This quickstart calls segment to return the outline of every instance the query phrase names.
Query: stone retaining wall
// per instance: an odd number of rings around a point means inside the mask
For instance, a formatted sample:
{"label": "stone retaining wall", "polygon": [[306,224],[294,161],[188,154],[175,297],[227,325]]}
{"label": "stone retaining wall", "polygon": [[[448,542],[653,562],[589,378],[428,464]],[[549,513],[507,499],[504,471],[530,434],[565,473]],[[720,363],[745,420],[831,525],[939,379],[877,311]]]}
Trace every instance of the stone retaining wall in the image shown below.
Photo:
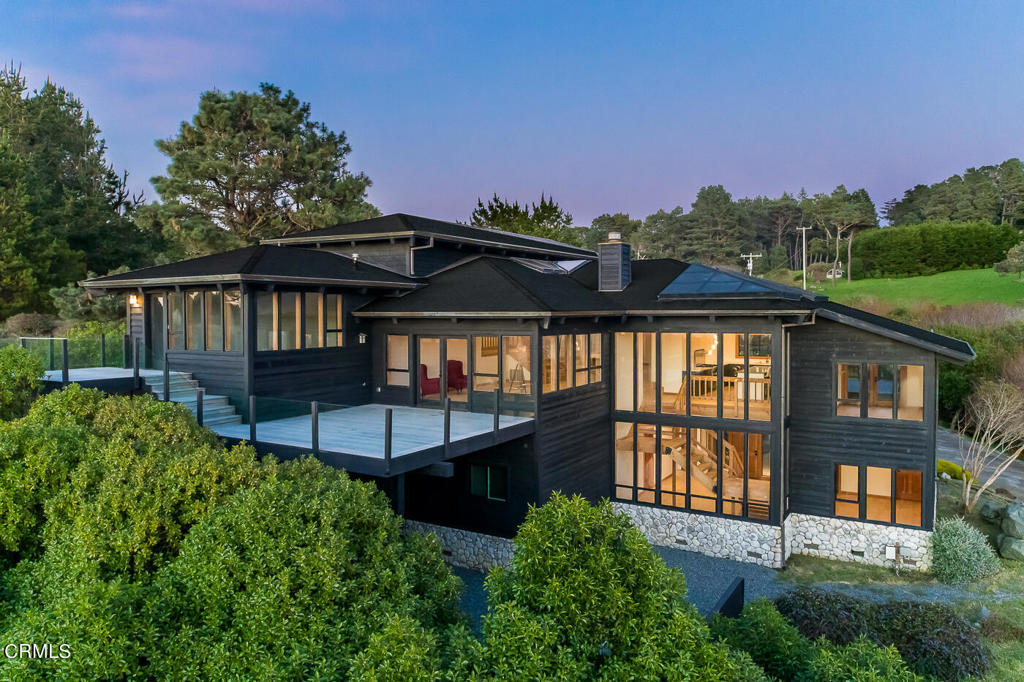
{"label": "stone retaining wall", "polygon": [[475,570],[486,571],[495,565],[508,565],[512,557],[512,541],[509,539],[417,521],[405,520],[405,530],[436,534],[443,548],[445,559],[454,565]]}
{"label": "stone retaining wall", "polygon": [[724,558],[781,569],[783,562],[782,531],[780,527],[737,519],[696,514],[678,510],[613,502],[614,509],[628,515],[635,526],[644,532],[651,544],[697,552],[707,555]]}
{"label": "stone retaining wall", "polygon": [[886,546],[898,544],[902,565],[913,570],[927,570],[931,564],[930,540],[931,532],[926,530],[861,522],[850,519],[831,518],[800,514],[790,514],[785,521],[786,554],[798,554],[891,567],[895,565],[894,561],[886,558]]}

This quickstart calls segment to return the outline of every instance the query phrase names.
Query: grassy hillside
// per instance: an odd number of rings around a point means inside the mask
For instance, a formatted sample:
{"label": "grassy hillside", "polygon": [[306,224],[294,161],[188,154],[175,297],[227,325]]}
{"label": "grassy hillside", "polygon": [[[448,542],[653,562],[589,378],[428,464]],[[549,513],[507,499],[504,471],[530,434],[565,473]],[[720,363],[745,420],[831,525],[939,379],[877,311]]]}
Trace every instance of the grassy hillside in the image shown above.
{"label": "grassy hillside", "polygon": [[870,297],[902,307],[924,302],[940,305],[950,305],[970,303],[1000,303],[1009,305],[1024,306],[1024,282],[1014,276],[1002,276],[989,269],[977,270],[952,271],[934,275],[897,279],[872,279],[838,282],[834,287],[829,284],[818,285],[818,290],[839,303],[856,304],[858,298]]}

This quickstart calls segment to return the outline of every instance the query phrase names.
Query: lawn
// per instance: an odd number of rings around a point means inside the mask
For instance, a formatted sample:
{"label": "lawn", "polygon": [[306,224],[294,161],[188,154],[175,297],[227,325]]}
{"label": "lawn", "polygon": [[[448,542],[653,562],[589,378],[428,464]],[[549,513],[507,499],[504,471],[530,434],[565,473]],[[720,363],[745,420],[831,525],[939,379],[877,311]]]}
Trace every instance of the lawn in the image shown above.
{"label": "lawn", "polygon": [[[973,594],[980,597],[960,600],[957,604],[965,614],[976,614],[981,606],[987,608],[991,614],[983,633],[992,651],[993,665],[986,679],[992,682],[1015,679],[1024,679],[1024,562],[1001,560],[1002,568],[998,575],[982,583],[969,586]],[[799,556],[792,556],[780,577],[803,586],[826,582],[848,584],[858,586],[905,586],[909,588],[939,585],[930,575],[911,572],[899,574],[888,568]],[[956,515],[961,483],[957,481],[938,481],[938,518]],[[965,519],[994,540],[999,531],[998,527],[974,513]],[[1018,595],[1011,598],[1004,598],[1008,594]],[[998,595],[1005,595],[1000,600],[994,597]]]}
{"label": "lawn", "polygon": [[836,302],[855,305],[858,298],[871,297],[899,306],[911,306],[918,303],[928,302],[940,305],[949,305],[971,303],[1001,303],[1009,305],[1024,305],[1024,281],[1014,276],[999,275],[991,269],[943,272],[935,275],[897,279],[871,279],[837,282],[835,286],[829,284],[815,285],[817,291],[826,295]]}

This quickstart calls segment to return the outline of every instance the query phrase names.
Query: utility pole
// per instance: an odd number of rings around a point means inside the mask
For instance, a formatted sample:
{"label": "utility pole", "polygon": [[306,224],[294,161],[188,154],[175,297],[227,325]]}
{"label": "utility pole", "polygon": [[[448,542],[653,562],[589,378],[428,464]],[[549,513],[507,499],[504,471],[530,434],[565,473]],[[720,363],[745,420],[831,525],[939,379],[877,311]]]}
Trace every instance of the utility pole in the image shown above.
{"label": "utility pole", "polygon": [[762,257],[762,254],[741,254],[741,258],[747,259],[747,265],[748,275],[752,277],[753,263],[753,259]]}
{"label": "utility pole", "polygon": [[803,288],[805,291],[807,288],[807,250],[806,231],[812,229],[809,225],[796,228],[802,233],[802,266]]}

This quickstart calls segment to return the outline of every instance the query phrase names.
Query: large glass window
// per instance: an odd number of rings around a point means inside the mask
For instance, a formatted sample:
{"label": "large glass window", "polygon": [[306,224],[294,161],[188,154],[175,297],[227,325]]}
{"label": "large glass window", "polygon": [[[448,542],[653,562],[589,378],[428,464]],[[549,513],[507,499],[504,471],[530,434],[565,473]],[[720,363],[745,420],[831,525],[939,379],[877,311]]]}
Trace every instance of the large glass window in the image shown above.
{"label": "large glass window", "polygon": [[721,350],[723,365],[723,377],[722,381],[723,401],[723,418],[743,419],[745,414],[745,395],[747,386],[745,380],[745,360],[741,353],[745,335],[736,333],[726,333],[721,336],[722,343]]}
{"label": "large glass window", "polygon": [[179,350],[185,348],[184,307],[184,298],[182,293],[178,292],[171,292],[167,294],[168,312],[168,333],[167,346],[168,350]]}
{"label": "large glass window", "polygon": [[409,339],[407,335],[387,334],[386,339],[386,376],[388,385],[408,387],[410,383],[409,370]]}
{"label": "large glass window", "polygon": [[186,291],[185,297],[186,349],[191,350],[203,350],[203,291]]}
{"label": "large glass window", "polygon": [[445,342],[445,375],[446,389],[445,394],[448,399],[457,402],[464,403],[468,402],[468,340],[464,338],[447,338]]}
{"label": "large glass window", "polygon": [[746,385],[740,389],[746,393],[748,404],[748,420],[769,421],[771,417],[771,377],[772,365],[770,352],[771,340],[771,334],[749,334],[747,338],[747,347],[751,350],[746,357],[748,365],[740,377],[741,383]]}
{"label": "large glass window", "polygon": [[660,505],[685,508],[686,504],[687,480],[687,457],[688,453],[687,428],[676,426],[662,426],[661,431],[661,442],[659,451],[661,455]]}
{"label": "large glass window", "polygon": [[551,335],[549,336],[543,336],[541,340],[542,350],[542,393],[548,393],[558,390],[557,379],[557,336]]}
{"label": "large glass window", "polygon": [[769,441],[769,436],[764,434],[750,433],[747,437],[747,462],[746,466],[747,482],[746,498],[747,502],[747,517],[762,520],[769,520],[770,510],[771,465]]}
{"label": "large glass window", "polygon": [[837,415],[859,417],[861,400],[861,368],[859,364],[852,364],[838,363],[837,379],[838,393],[837,397],[836,410]]}
{"label": "large glass window", "polygon": [[892,515],[892,468],[867,466],[865,483],[866,495],[865,513],[867,520],[890,523]]}
{"label": "large glass window", "polygon": [[690,429],[690,435],[689,486],[691,495],[691,509],[712,512],[716,512],[716,500],[719,492],[718,483],[718,458],[719,452],[717,432],[707,429]]}
{"label": "large glass window", "polygon": [[299,348],[299,332],[301,321],[300,294],[296,292],[280,292],[279,297],[279,322],[280,326],[279,345],[279,350],[293,350]]}
{"label": "large glass window", "polygon": [[898,419],[903,420],[922,421],[924,404],[924,367],[920,365],[899,365],[899,392]]}
{"label": "large glass window", "polygon": [[615,458],[615,490],[614,494],[617,499],[632,500],[635,486],[634,473],[634,431],[633,424],[626,422],[616,422],[614,426],[615,436],[614,444]]}
{"label": "large glass window", "polygon": [[497,501],[506,501],[508,494],[508,486],[509,472],[508,467],[476,464],[470,464],[470,491],[473,495],[485,497],[490,500]]}
{"label": "large glass window", "polygon": [[272,292],[260,291],[256,293],[257,351],[269,351],[278,350],[277,317],[277,296]]}
{"label": "large glass window", "polygon": [[868,417],[875,418],[892,419],[895,393],[895,374],[893,366],[889,364],[870,364],[868,368],[869,376]]}
{"label": "large glass window", "polygon": [[224,291],[224,319],[225,331],[224,335],[225,351],[242,351],[242,319],[241,296],[240,291],[236,289],[229,289]]}
{"label": "large glass window", "polygon": [[418,337],[418,378],[419,394],[422,399],[434,401],[439,401],[441,397],[441,341],[439,337]]}
{"label": "large glass window", "polygon": [[343,336],[343,319],[342,296],[339,294],[326,294],[324,298],[324,313],[325,345],[328,347],[340,347],[344,345]]}
{"label": "large glass window", "polygon": [[303,348],[318,348],[323,346],[325,333],[324,322],[324,312],[322,306],[323,298],[320,293],[306,292],[304,296],[304,325]]}
{"label": "large glass window", "polygon": [[904,525],[920,526],[922,521],[923,479],[921,471],[896,470],[896,494],[895,523]]}
{"label": "large glass window", "polygon": [[564,334],[557,337],[558,343],[558,358],[557,367],[558,383],[559,389],[572,388],[572,380],[571,376],[572,366],[572,336]]}
{"label": "large glass window", "polygon": [[664,413],[682,415],[686,414],[686,407],[687,397],[686,393],[688,366],[687,368],[686,333],[661,333],[661,354],[660,358],[661,388],[662,397],[660,410]]}
{"label": "large glass window", "polygon": [[476,336],[474,339],[473,390],[490,392],[499,389],[499,341],[497,336]]}
{"label": "large glass window", "polygon": [[859,477],[859,467],[839,464],[835,468],[835,514],[840,517],[859,518],[860,514]]}
{"label": "large glass window", "polygon": [[531,380],[532,365],[529,336],[502,336],[504,368],[504,380],[503,393],[532,395]]}
{"label": "large glass window", "polygon": [[636,391],[637,411],[644,412],[655,412],[657,403],[656,346],[656,334],[652,332],[641,332],[636,334]]}
{"label": "large glass window", "polygon": [[718,413],[719,368],[718,363],[718,334],[693,333],[690,340],[691,370],[690,380],[691,384],[691,415],[716,417]]}
{"label": "large glass window", "polygon": [[223,294],[219,291],[205,291],[205,313],[206,317],[205,344],[206,350],[223,350],[224,342],[223,307]]}
{"label": "large glass window", "polygon": [[655,503],[655,491],[657,486],[656,459],[657,427],[649,424],[636,424],[636,440],[637,452],[636,459],[637,493],[637,501],[649,503]]}
{"label": "large glass window", "polygon": [[575,334],[574,338],[575,376],[575,386],[586,386],[589,382],[588,361],[589,363],[588,344],[589,335],[585,334]]}
{"label": "large glass window", "polygon": [[745,436],[744,432],[726,432],[722,447],[722,485],[723,513],[738,516],[743,514],[745,457],[746,453]]}
{"label": "large glass window", "polygon": [[590,383],[596,383],[602,381],[602,336],[598,333],[590,333],[590,340],[589,351]]}
{"label": "large glass window", "polygon": [[615,396],[614,405],[616,410],[633,411],[634,407],[633,390],[634,392],[633,369],[634,353],[633,332],[616,332],[614,336],[615,378]]}

